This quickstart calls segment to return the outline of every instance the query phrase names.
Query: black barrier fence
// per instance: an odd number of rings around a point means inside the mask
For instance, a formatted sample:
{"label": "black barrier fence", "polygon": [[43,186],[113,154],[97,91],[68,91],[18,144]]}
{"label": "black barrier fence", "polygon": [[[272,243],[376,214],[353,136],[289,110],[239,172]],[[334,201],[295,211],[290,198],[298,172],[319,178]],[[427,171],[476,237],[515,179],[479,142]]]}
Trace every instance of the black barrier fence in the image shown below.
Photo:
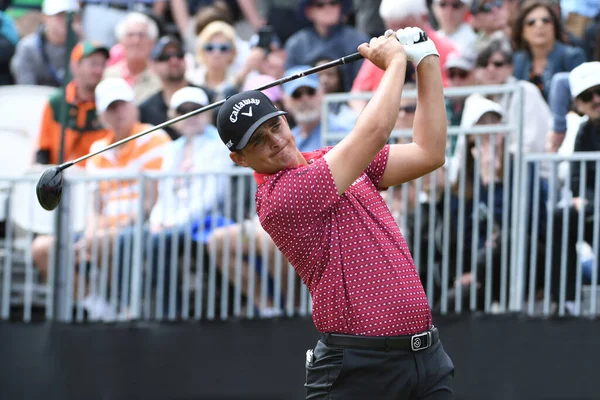
{"label": "black barrier fence", "polygon": [[[215,400],[233,399],[290,400],[303,399],[305,351],[314,345],[319,336],[310,319],[241,321],[163,324],[72,325],[55,323],[28,324],[10,323],[0,324],[0,399],[84,400],[151,399],[182,400],[200,399]],[[585,400],[600,399],[600,346],[598,342],[600,327],[597,321],[583,319],[537,320],[517,316],[487,317],[464,316],[453,318],[435,317],[434,322],[439,326],[443,344],[456,365],[455,388],[456,400]]]}

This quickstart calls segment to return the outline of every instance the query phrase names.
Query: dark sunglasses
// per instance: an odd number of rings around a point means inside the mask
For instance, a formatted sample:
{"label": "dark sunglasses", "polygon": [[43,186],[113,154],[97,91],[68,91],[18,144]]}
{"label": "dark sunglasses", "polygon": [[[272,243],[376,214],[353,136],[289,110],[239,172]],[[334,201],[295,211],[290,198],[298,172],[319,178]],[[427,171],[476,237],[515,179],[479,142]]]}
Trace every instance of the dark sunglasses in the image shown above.
{"label": "dark sunglasses", "polygon": [[442,8],[450,7],[455,10],[457,10],[463,7],[464,4],[461,2],[443,2],[443,1],[438,3],[439,7]]}
{"label": "dark sunglasses", "polygon": [[312,97],[316,94],[316,89],[309,87],[303,87],[294,91],[291,95],[293,99],[300,99],[305,94]]}
{"label": "dark sunglasses", "polygon": [[489,61],[486,63],[482,63],[484,62],[478,63],[478,67],[483,68],[487,68],[490,64],[494,66],[496,68],[501,68],[505,66],[506,64],[506,62],[502,61]]}
{"label": "dark sunglasses", "polygon": [[156,59],[158,61],[163,62],[168,61],[172,58],[174,57],[180,60],[184,58],[185,55],[183,51],[178,51],[176,52],[171,52],[159,54]]}
{"label": "dark sunglasses", "polygon": [[531,27],[535,25],[537,21],[541,21],[542,25],[547,25],[551,23],[552,21],[553,20],[549,17],[544,17],[539,19],[533,18],[529,19],[524,23],[529,27]]}
{"label": "dark sunglasses", "polygon": [[324,2],[318,1],[320,2],[312,2],[311,6],[318,8],[323,8],[327,6],[336,6],[341,4],[341,1],[339,0],[331,0],[327,2],[326,1]]}
{"label": "dark sunglasses", "polygon": [[208,52],[218,51],[222,53],[227,53],[231,51],[232,50],[232,46],[233,45],[229,44],[208,43],[203,46],[204,50]]}
{"label": "dark sunglasses", "polygon": [[477,8],[473,14],[482,13],[486,14],[492,12],[494,8],[501,8],[502,6],[502,1],[496,0],[497,1],[488,2],[484,4],[482,4],[478,9]]}
{"label": "dark sunglasses", "polygon": [[469,76],[470,72],[461,69],[451,68],[448,72],[450,79],[460,78],[461,79],[465,79]]}
{"label": "dark sunglasses", "polygon": [[592,88],[585,91],[576,97],[583,102],[587,103],[593,100],[594,95],[596,95],[600,98],[600,86],[597,87],[593,88]]}
{"label": "dark sunglasses", "polygon": [[201,108],[203,106],[199,105],[183,105],[177,108],[176,108],[175,112],[179,115],[184,115],[192,112]]}
{"label": "dark sunglasses", "polygon": [[404,112],[408,114],[413,114],[416,112],[417,106],[415,105],[409,105],[407,106],[401,106],[399,110]]}

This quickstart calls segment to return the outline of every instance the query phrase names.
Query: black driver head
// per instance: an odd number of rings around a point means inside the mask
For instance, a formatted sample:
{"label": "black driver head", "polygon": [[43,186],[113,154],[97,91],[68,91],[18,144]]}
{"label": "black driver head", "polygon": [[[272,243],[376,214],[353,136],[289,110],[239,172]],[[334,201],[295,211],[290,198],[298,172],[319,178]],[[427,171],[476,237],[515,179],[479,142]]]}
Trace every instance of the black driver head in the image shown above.
{"label": "black driver head", "polygon": [[62,170],[58,167],[54,167],[45,171],[41,176],[36,186],[36,192],[38,200],[41,206],[48,211],[54,210],[59,204],[61,199],[63,187],[63,183]]}

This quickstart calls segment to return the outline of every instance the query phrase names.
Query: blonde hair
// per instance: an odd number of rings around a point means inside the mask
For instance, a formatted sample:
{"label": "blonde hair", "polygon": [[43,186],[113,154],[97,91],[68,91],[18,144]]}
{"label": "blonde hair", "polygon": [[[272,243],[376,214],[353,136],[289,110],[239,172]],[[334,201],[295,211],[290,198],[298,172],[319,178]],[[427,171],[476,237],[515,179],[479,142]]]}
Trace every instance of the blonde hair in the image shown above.
{"label": "blonde hair", "polygon": [[236,41],[237,37],[234,27],[227,23],[222,21],[215,21],[208,24],[198,35],[196,39],[196,52],[200,62],[205,65],[204,55],[202,48],[212,37],[218,34],[224,35],[232,44],[232,60],[235,59],[237,53],[236,48]]}

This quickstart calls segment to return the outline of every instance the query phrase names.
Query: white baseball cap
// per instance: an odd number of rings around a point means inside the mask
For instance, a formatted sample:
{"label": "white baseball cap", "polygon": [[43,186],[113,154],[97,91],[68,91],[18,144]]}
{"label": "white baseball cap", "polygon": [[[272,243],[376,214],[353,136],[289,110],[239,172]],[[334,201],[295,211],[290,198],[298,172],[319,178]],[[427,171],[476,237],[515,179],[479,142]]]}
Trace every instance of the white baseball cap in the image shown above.
{"label": "white baseball cap", "polygon": [[175,92],[171,98],[170,103],[170,109],[176,110],[180,106],[185,103],[191,103],[198,104],[202,106],[208,105],[209,101],[208,97],[205,91],[200,88],[196,87],[192,87],[188,86],[181,89]]}
{"label": "white baseball cap", "polygon": [[463,128],[471,128],[476,125],[483,115],[490,112],[498,114],[502,118],[504,115],[504,110],[499,104],[484,97],[479,94],[472,94],[466,99],[460,126]]}
{"label": "white baseball cap", "polygon": [[77,0],[44,0],[42,7],[42,14],[50,16],[56,15],[63,12],[78,12],[80,8]]}
{"label": "white baseball cap", "polygon": [[569,84],[572,98],[575,98],[588,89],[592,87],[600,85],[600,62],[597,61],[593,62],[587,62],[580,65],[573,69],[569,75]]}
{"label": "white baseball cap", "polygon": [[95,90],[95,95],[96,109],[98,113],[104,113],[110,104],[116,101],[124,101],[131,102],[135,100],[135,95],[133,90],[125,80],[120,78],[107,78],[98,84]]}
{"label": "white baseball cap", "polygon": [[457,68],[466,71],[473,71],[475,68],[476,60],[476,56],[473,52],[463,51],[462,53],[458,52],[453,52],[448,55],[444,67],[447,70],[451,68]]}

